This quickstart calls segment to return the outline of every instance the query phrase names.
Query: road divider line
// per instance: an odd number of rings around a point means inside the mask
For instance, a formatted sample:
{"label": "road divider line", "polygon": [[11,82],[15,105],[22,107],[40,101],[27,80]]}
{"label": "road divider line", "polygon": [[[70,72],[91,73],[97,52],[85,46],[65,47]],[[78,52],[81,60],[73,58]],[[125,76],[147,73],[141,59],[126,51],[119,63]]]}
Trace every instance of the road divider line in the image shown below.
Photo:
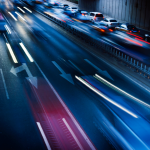
{"label": "road divider line", "polygon": [[17,7],[21,12],[25,13],[26,12],[19,7]]}
{"label": "road divider line", "polygon": [[24,46],[22,42],[20,43],[19,43],[25,53],[31,62],[33,62],[34,61],[32,57],[29,53],[25,46]]}
{"label": "road divider line", "polygon": [[45,134],[42,128],[40,123],[38,122],[36,122],[39,129],[43,138],[45,143],[48,150],[51,150],[51,148],[49,144]]}
{"label": "road divider line", "polygon": [[14,17],[15,16],[11,14],[13,13],[8,12],[16,22],[18,20]]}
{"label": "road divider line", "polygon": [[19,13],[15,12],[23,21],[26,21]]}
{"label": "road divider line", "polygon": [[3,26],[6,28],[6,29],[9,35],[10,33],[11,35],[11,31],[10,28],[6,25]]}
{"label": "road divider line", "polygon": [[4,85],[4,87],[6,94],[7,99],[9,99],[9,95],[7,89],[7,88],[4,77],[2,69],[0,69],[1,74],[3,83]]}
{"label": "road divider line", "polygon": [[81,150],[84,150],[82,146],[74,133],[65,119],[64,117],[63,119],[62,119],[64,123],[68,129],[74,139]]}
{"label": "road divider line", "polygon": [[112,104],[121,109],[135,118],[138,118],[138,116],[133,113],[122,106],[112,100],[108,97],[106,96],[98,90],[85,81],[80,77],[75,76],[76,79],[78,80],[90,89],[103,98]]}
{"label": "road divider line", "polygon": [[14,63],[18,63],[18,62],[12,49],[9,43],[6,43],[8,49],[14,62]]}
{"label": "road divider line", "polygon": [[22,8],[26,9],[28,12],[32,13],[32,11],[25,7]]}
{"label": "road divider line", "polygon": [[73,122],[76,126],[79,131],[85,140],[88,144],[91,149],[92,150],[96,150],[96,149],[92,143],[89,139],[87,135],[85,133],[81,127],[72,114],[66,105],[61,98],[52,85],[49,81],[48,79],[43,72],[39,66],[36,62],[35,60],[34,62],[35,64],[45,79],[49,85],[50,87],[53,91],[64,108],[68,114],[70,118],[71,118]]}
{"label": "road divider line", "polygon": [[148,104],[133,96],[126,92],[114,85],[109,82],[103,78],[96,74],[95,75],[94,77],[103,83],[107,85],[111,88],[118,91],[123,94],[129,97],[130,98],[131,98],[137,101],[138,102],[139,102],[144,105],[150,108],[150,104],[149,106]]}

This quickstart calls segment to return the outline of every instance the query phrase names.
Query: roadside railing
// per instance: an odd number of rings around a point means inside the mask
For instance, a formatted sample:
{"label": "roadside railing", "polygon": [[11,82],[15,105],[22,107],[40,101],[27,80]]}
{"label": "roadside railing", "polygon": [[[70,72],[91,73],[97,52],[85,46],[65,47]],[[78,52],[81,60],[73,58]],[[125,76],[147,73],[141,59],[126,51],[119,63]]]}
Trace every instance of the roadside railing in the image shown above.
{"label": "roadside railing", "polygon": [[38,10],[33,10],[39,13],[52,21],[58,25],[62,27],[68,31],[79,37],[90,44],[100,49],[123,62],[129,67],[135,69],[136,72],[141,74],[145,77],[149,79],[150,79],[150,65],[147,65],[140,61],[129,55],[124,52],[120,51],[119,48],[117,48],[109,43],[108,43],[105,41],[98,39],[95,38],[89,34],[88,34],[84,32],[80,31],[77,29],[53,16],[49,15],[51,14],[47,14],[37,11]]}

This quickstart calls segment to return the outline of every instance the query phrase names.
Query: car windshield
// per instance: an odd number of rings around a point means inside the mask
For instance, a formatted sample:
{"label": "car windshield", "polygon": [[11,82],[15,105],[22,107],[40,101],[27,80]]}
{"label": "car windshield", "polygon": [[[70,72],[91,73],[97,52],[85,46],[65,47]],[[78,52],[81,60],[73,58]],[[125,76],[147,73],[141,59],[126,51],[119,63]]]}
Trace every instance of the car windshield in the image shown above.
{"label": "car windshield", "polygon": [[118,22],[115,20],[110,20],[110,22]]}
{"label": "car windshield", "polygon": [[96,14],[96,17],[103,17],[103,14]]}
{"label": "car windshield", "polygon": [[134,29],[135,29],[137,28],[133,25],[129,25],[127,26],[129,30]]}
{"label": "car windshield", "polygon": [[72,9],[78,9],[76,7],[72,7]]}
{"label": "car windshield", "polygon": [[67,6],[69,5],[65,5],[63,6]]}

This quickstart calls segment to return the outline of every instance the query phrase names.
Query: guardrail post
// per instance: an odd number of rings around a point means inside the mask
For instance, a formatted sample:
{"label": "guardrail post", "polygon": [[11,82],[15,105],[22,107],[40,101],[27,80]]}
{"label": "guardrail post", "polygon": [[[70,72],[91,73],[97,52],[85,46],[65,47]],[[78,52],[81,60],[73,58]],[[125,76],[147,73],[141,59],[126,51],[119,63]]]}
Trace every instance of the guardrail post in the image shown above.
{"label": "guardrail post", "polygon": [[127,63],[129,59],[129,56],[127,56]]}
{"label": "guardrail post", "polygon": [[141,71],[142,69],[143,64],[141,62]]}
{"label": "guardrail post", "polygon": [[134,67],[135,65],[135,59],[134,61]]}
{"label": "guardrail post", "polygon": [[117,49],[116,51],[116,57],[117,55]]}
{"label": "guardrail post", "polygon": [[146,71],[146,66],[145,64],[144,71]]}
{"label": "guardrail post", "polygon": [[126,54],[125,56],[125,61],[126,59]]}
{"label": "guardrail post", "polygon": [[132,57],[131,59],[131,65],[132,63]]}
{"label": "guardrail post", "polygon": [[150,68],[149,66],[148,72],[150,73]]}
{"label": "guardrail post", "polygon": [[137,60],[137,68],[139,63]]}
{"label": "guardrail post", "polygon": [[123,52],[122,54],[122,60],[123,58]]}
{"label": "guardrail post", "polygon": [[118,55],[119,55],[120,58],[120,51]]}

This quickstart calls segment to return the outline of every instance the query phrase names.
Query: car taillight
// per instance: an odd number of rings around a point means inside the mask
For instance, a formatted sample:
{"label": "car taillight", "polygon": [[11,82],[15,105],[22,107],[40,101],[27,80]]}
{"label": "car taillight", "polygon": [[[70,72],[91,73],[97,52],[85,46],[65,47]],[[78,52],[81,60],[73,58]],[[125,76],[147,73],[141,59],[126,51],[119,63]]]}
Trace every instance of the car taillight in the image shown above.
{"label": "car taillight", "polygon": [[105,32],[105,30],[101,29],[102,32]]}
{"label": "car taillight", "polygon": [[94,18],[95,21],[96,17],[96,15]]}
{"label": "car taillight", "polygon": [[137,31],[140,32],[140,31],[141,30]]}
{"label": "car taillight", "polygon": [[103,16],[103,18],[104,18],[104,17]]}
{"label": "car taillight", "polygon": [[130,32],[132,32],[131,30]]}
{"label": "car taillight", "polygon": [[108,30],[112,32],[114,30],[110,29]]}

